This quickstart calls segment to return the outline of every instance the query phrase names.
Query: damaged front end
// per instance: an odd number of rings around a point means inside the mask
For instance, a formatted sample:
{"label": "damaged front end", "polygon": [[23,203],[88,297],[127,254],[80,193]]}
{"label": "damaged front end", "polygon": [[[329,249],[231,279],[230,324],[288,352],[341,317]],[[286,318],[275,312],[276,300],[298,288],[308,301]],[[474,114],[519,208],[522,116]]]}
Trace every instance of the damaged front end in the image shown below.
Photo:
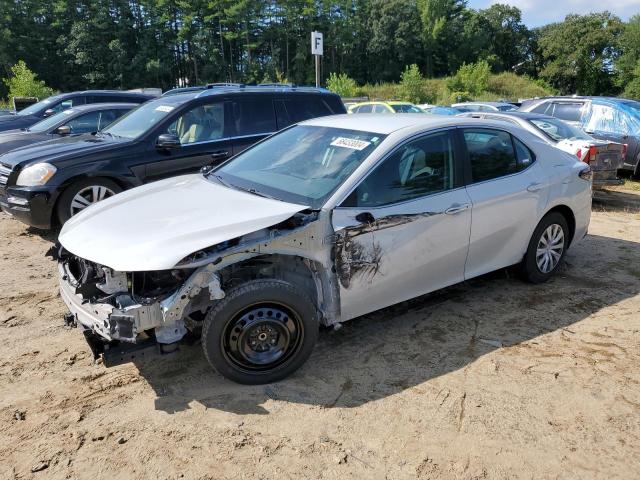
{"label": "damaged front end", "polygon": [[76,324],[82,328],[95,355],[99,355],[115,345],[126,349],[126,344],[150,344],[171,345],[181,340],[187,333],[186,323],[192,315],[196,318],[208,309],[213,301],[224,297],[219,278],[211,264],[200,267],[147,272],[117,272],[108,267],[77,257],[61,248],[58,253],[60,293],[70,312],[67,322]]}

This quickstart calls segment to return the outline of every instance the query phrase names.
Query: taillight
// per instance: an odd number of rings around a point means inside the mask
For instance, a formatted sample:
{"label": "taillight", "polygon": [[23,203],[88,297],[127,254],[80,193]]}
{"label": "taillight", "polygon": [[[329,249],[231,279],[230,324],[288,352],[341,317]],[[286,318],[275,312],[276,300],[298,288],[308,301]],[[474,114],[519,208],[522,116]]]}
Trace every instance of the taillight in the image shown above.
{"label": "taillight", "polygon": [[597,152],[597,146],[590,146],[589,149],[586,154],[582,160],[585,163],[589,164],[592,159],[595,160],[595,159]]}
{"label": "taillight", "polygon": [[592,177],[592,171],[589,165],[587,163],[587,166],[582,168],[579,172],[578,174],[580,178],[587,181],[591,181]]}
{"label": "taillight", "polygon": [[580,148],[576,151],[576,155],[579,160],[581,160],[582,156],[582,149]]}

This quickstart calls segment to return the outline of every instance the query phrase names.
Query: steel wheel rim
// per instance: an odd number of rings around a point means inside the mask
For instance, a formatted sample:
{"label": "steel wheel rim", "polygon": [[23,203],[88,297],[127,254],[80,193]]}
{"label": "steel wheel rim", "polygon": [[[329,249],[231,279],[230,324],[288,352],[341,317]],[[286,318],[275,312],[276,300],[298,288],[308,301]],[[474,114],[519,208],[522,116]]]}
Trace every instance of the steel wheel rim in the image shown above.
{"label": "steel wheel rim", "polygon": [[565,237],[563,228],[558,224],[552,224],[547,227],[542,234],[539,240],[536,251],[536,260],[537,266],[541,273],[547,274],[554,270],[557,266],[561,258],[564,251],[564,241]]}
{"label": "steel wheel rim", "polygon": [[88,186],[78,191],[71,201],[70,211],[71,217],[93,204],[115,195],[115,192],[108,187],[100,185],[95,185],[91,186]]}
{"label": "steel wheel rim", "polygon": [[288,361],[300,348],[303,336],[302,323],[298,315],[291,309],[282,304],[274,303],[260,303],[249,306],[233,316],[226,326],[222,338],[222,351],[227,360],[239,369],[256,373],[268,371]]}

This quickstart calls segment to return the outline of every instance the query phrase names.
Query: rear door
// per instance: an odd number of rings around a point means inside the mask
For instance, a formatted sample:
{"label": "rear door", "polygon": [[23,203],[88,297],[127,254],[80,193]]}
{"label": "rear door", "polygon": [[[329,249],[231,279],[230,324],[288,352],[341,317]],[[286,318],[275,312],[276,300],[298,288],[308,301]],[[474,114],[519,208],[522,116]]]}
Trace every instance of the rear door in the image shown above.
{"label": "rear door", "polygon": [[275,108],[272,97],[267,95],[253,96],[243,95],[239,95],[231,100],[231,124],[233,140],[232,149],[234,155],[238,154],[250,146],[278,130],[276,119]]}
{"label": "rear door", "polygon": [[522,259],[532,233],[547,203],[549,185],[547,176],[529,148],[508,132],[493,128],[461,128],[457,134],[466,150],[467,164],[467,191],[472,203],[472,222],[468,257],[465,268],[465,278],[470,278],[517,263]]}
{"label": "rear door", "polygon": [[[201,167],[220,163],[231,156],[232,146],[227,134],[229,123],[227,119],[230,109],[222,99],[214,99],[204,103],[199,103],[171,120],[155,135],[149,148],[150,161],[146,164],[145,173],[145,182],[186,173],[197,172]],[[156,148],[155,143],[157,136],[165,133],[178,136],[181,144],[179,148],[165,150]]]}
{"label": "rear door", "polygon": [[376,167],[333,212],[332,219],[336,239],[335,266],[340,285],[341,315],[343,319],[349,319],[423,294],[463,280],[471,222],[470,200],[462,183],[461,172],[452,129],[419,136],[400,146]]}

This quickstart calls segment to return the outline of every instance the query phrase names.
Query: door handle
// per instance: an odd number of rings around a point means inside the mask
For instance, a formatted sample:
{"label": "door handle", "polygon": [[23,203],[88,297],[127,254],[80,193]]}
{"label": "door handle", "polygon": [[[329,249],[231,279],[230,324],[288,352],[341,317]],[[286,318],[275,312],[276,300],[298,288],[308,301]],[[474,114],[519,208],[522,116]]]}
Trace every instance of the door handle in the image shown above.
{"label": "door handle", "polygon": [[226,159],[229,155],[229,151],[216,151],[211,154],[211,159],[215,161],[218,161]]}
{"label": "door handle", "polygon": [[527,187],[527,191],[531,192],[535,192],[540,190],[545,186],[541,183],[532,183]]}
{"label": "door handle", "polygon": [[369,212],[361,212],[355,216],[355,218],[358,222],[370,224],[375,222],[375,217]]}
{"label": "door handle", "polygon": [[466,203],[467,204],[455,204],[450,207],[444,211],[445,214],[450,215],[456,214],[466,210],[470,208],[470,204]]}

